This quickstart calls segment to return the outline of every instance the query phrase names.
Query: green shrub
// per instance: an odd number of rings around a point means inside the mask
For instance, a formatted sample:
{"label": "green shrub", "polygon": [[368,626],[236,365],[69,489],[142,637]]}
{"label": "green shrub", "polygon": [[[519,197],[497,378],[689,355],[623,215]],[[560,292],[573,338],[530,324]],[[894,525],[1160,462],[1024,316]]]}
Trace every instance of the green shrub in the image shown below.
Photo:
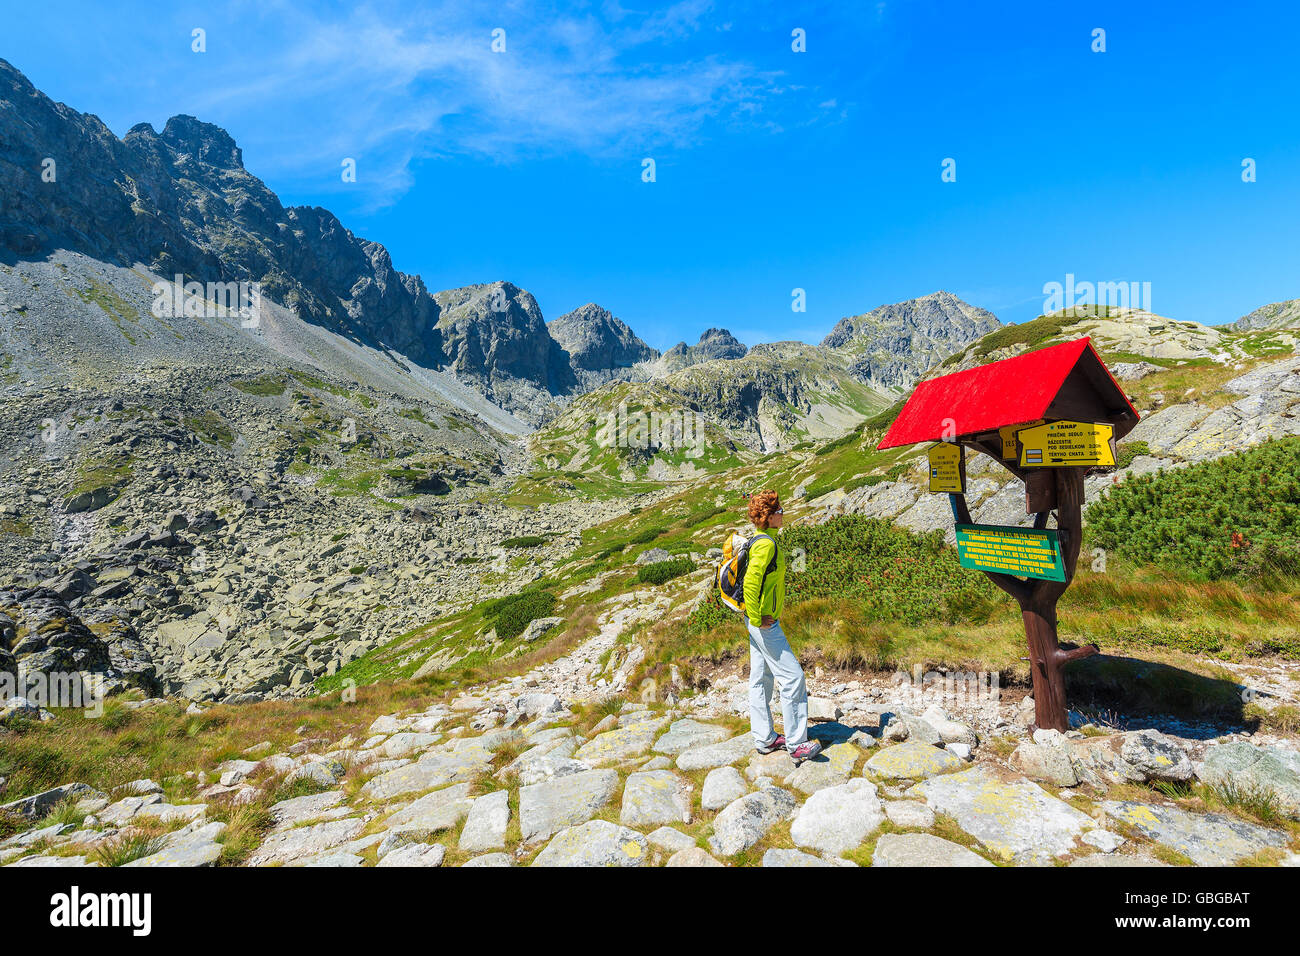
{"label": "green shrub", "polygon": [[505,548],[533,548],[538,547],[547,543],[548,539],[543,536],[521,536],[506,539],[501,542],[501,546]]}
{"label": "green shrub", "polygon": [[630,538],[628,543],[633,544],[641,544],[650,542],[655,540],[666,532],[666,528],[662,526],[655,526],[645,529]]}
{"label": "green shrub", "polygon": [[300,777],[291,781],[283,780],[274,791],[273,796],[274,802],[278,802],[291,799],[318,794],[328,789],[327,785],[320,781],[309,777]]}
{"label": "green shrub", "polygon": [[1016,347],[1026,351],[1047,346],[1052,339],[1063,334],[1064,328],[1095,313],[1104,313],[1107,307],[1080,306],[1075,308],[1072,315],[1061,312],[1041,316],[1031,321],[1003,327],[982,337],[973,348],[973,357],[983,359],[997,350]]}
{"label": "green shrub", "polygon": [[[960,567],[954,550],[945,546],[942,531],[919,535],[894,527],[889,521],[853,515],[836,518],[821,525],[794,526],[782,532],[779,541],[787,556],[786,607],[815,598],[852,598],[871,618],[913,624],[941,620],[950,622],[987,620],[996,606],[996,590],[983,574]],[[693,611],[686,624],[689,631],[699,633],[737,617],[713,594]],[[804,571],[794,571],[791,558],[798,548],[803,552]]]}
{"label": "green shrub", "polygon": [[70,796],[65,798],[53,807],[43,820],[41,826],[49,826],[55,824],[71,825],[79,828],[88,815],[86,812],[78,809],[78,800],[74,797]]}
{"label": "green shrub", "polygon": [[404,418],[424,424],[430,427],[435,427],[435,423],[429,420],[425,415],[423,409],[417,407],[413,408],[404,408],[397,410],[397,415]]}
{"label": "green shrub", "polygon": [[533,620],[549,616],[557,602],[555,595],[550,592],[542,590],[534,590],[512,595],[489,602],[483,608],[485,616],[493,621],[499,638],[507,639],[515,637],[522,633]]}
{"label": "green shrub", "polygon": [[702,633],[731,623],[742,624],[744,618],[722,603],[715,589],[710,593],[709,597],[696,606],[686,620],[686,631],[693,634]]}
{"label": "green shrub", "polygon": [[642,566],[638,571],[637,578],[638,582],[658,585],[694,570],[696,565],[688,558],[675,558],[670,560],[655,562]]}
{"label": "green shrub", "polygon": [[1151,454],[1148,444],[1145,441],[1119,442],[1119,452],[1115,466],[1120,469],[1128,467],[1137,456]]}
{"label": "green shrub", "polygon": [[1088,531],[1094,544],[1138,562],[1147,562],[1211,579],[1300,575],[1300,437],[1288,437],[1236,454],[1167,472],[1130,477],[1087,510]]}
{"label": "green shrub", "polygon": [[862,428],[860,427],[837,439],[823,445],[816,450],[815,457],[821,457],[849,444],[854,442],[862,437]]}
{"label": "green shrub", "polygon": [[1267,823],[1280,823],[1286,815],[1275,791],[1240,783],[1229,777],[1217,784],[1210,785],[1209,790],[1217,800],[1226,806],[1236,809]]}
{"label": "green shrub", "polygon": [[688,515],[681,523],[686,527],[693,527],[729,510],[723,506],[716,506],[703,510]]}

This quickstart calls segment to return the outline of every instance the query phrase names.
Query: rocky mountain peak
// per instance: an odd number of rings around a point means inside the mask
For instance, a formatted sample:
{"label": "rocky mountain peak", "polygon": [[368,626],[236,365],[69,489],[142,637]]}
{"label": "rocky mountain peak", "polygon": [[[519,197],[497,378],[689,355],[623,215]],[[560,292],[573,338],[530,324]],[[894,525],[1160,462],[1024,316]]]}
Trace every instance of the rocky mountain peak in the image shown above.
{"label": "rocky mountain peak", "polygon": [[[243,170],[242,153],[231,135],[220,127],[188,115],[177,115],[169,119],[158,139],[178,154],[191,156],[197,162],[224,169]],[[152,127],[141,123],[130,132],[136,132],[142,124],[152,133]]]}
{"label": "rocky mountain peak", "polygon": [[956,335],[974,338],[1000,326],[1001,322],[992,313],[969,304],[949,292],[940,290],[928,295],[896,303],[883,305],[867,313],[841,319],[821,344],[833,348],[842,348],[863,339],[869,339],[885,328],[906,332],[917,332],[930,338]]}
{"label": "rocky mountain peak", "polygon": [[548,330],[557,343],[569,353],[574,369],[602,373],[630,367],[640,362],[655,360],[660,354],[639,338],[626,323],[596,303],[588,303],[548,323]]}
{"label": "rocky mountain peak", "polygon": [[35,88],[24,75],[5,59],[0,58],[0,83],[6,88],[26,93],[29,95],[35,93]]}
{"label": "rocky mountain peak", "polygon": [[739,359],[744,357],[749,349],[724,328],[709,328],[701,335],[697,345],[689,346],[684,341],[680,342],[662,356],[660,362],[666,371],[674,371],[707,361]]}
{"label": "rocky mountain peak", "polygon": [[[590,302],[547,325],[533,295],[507,282],[480,283],[431,295],[419,277],[398,272],[384,246],[355,235],[326,208],[284,207],[273,191],[244,168],[240,149],[228,131],[189,115],[172,116],[160,131],[141,123],[120,138],[96,118],[49,100],[8,63],[0,63],[0,193],[6,200],[0,245],[28,259],[62,249],[123,266],[141,262],[157,274],[206,282],[257,279],[267,302],[288,306],[299,319],[429,369],[445,370],[496,405],[536,425],[570,397],[612,380],[643,381],[705,362],[742,359],[750,350],[725,328],[708,328],[694,345],[681,342],[662,357],[606,308]],[[901,384],[998,323],[996,319],[945,292],[878,310],[890,321],[847,323],[863,379]],[[40,182],[41,157],[57,157],[60,175],[55,186]]]}
{"label": "rocky mountain peak", "polygon": [[1231,328],[1236,331],[1248,331],[1260,329],[1300,328],[1300,298],[1268,304],[1255,310],[1232,323]]}
{"label": "rocky mountain peak", "polygon": [[992,313],[969,304],[949,292],[941,290],[925,296],[879,307],[865,314],[843,318],[823,341],[822,346],[839,350],[852,358],[853,372],[863,381],[876,387],[899,389],[910,387],[928,368],[1003,324]]}
{"label": "rocky mountain peak", "polygon": [[[328,210],[317,207],[286,208],[264,183],[244,169],[241,152],[232,136],[220,127],[186,115],[171,117],[160,133],[148,124],[137,124],[121,140],[94,117],[50,101],[9,64],[0,62],[0,193],[7,198],[0,245],[26,258],[62,249],[121,265],[141,262],[164,277],[179,274],[201,282],[259,279],[265,299],[290,307],[302,319],[365,344],[397,352],[426,367],[464,369],[474,386],[493,380],[498,403],[517,407],[506,394],[505,379],[524,377],[525,403],[539,387],[552,394],[562,393],[573,382],[566,355],[551,341],[534,298],[507,283],[460,290],[445,296],[453,314],[445,318],[419,278],[396,271],[384,246],[355,236]],[[40,182],[42,157],[56,157],[61,175],[53,186]],[[483,319],[469,349],[457,309]],[[470,306],[496,288],[505,309],[498,317],[488,305]],[[498,375],[492,369],[498,359],[509,366]]]}
{"label": "rocky mountain peak", "polygon": [[540,403],[572,391],[576,383],[568,355],[550,335],[537,302],[531,294],[504,280],[438,292],[433,298],[440,312],[437,324],[443,356],[458,378],[474,382],[490,400],[535,422]]}
{"label": "rocky mountain peak", "polygon": [[541,312],[534,296],[504,279],[488,283],[479,283],[440,292],[435,297],[443,311],[439,325],[446,326],[465,319],[489,319],[494,315],[506,315],[526,320],[541,321]]}
{"label": "rocky mountain peak", "polygon": [[709,328],[702,334],[696,347],[710,352],[712,358],[742,358],[748,349],[729,330],[722,328]]}

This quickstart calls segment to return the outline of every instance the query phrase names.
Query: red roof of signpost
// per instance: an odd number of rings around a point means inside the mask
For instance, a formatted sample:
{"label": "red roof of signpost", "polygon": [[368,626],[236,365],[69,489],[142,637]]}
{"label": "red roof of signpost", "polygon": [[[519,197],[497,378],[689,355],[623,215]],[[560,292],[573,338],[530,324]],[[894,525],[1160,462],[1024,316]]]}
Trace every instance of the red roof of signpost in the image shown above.
{"label": "red roof of signpost", "polygon": [[[971,435],[1044,418],[1076,370],[1088,382],[1098,410],[1109,410],[1100,420],[1117,420],[1116,438],[1132,428],[1139,416],[1086,337],[919,383],[877,448],[883,449],[940,439]],[[944,426],[950,420],[957,422],[957,436]]]}

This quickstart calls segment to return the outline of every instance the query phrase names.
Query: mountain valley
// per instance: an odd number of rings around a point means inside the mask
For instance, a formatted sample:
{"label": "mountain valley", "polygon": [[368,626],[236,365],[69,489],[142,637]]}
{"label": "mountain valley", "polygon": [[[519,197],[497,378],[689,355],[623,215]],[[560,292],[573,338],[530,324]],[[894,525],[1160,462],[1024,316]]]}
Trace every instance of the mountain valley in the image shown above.
{"label": "mountain valley", "polygon": [[[742,342],[722,327],[661,352],[636,335],[636,319],[589,301],[548,321],[533,294],[503,279],[435,292],[321,207],[283,207],[223,129],[185,115],[117,137],[97,118],[51,101],[0,59],[0,672],[72,673],[107,697],[104,722],[18,696],[0,702],[0,866],[80,863],[405,865],[630,862],[844,865],[934,855],[968,865],[1294,863],[1300,850],[1298,740],[1300,570],[1289,557],[1300,537],[1300,300],[1274,303],[1213,327],[1130,308],[1086,307],[1012,325],[944,290],[842,318],[821,342]],[[1111,467],[1087,475],[1087,552],[1062,614],[1064,637],[1103,644],[1106,654],[1078,671],[1070,734],[1035,730],[1020,615],[979,576],[956,565],[949,499],[928,492],[925,449],[876,447],[917,382],[1087,336],[1142,416]],[[746,494],[777,489],[802,566],[792,569],[788,631],[808,666],[816,729],[829,757],[802,767],[754,755],[744,732],[744,630],[716,602],[713,573],[724,538],[742,528]],[[1191,519],[1226,570],[1200,578],[1168,555],[1103,546],[1176,491],[1179,474],[1219,482],[1225,499],[1158,519],[1174,538]],[[990,458],[969,463],[969,501],[980,523],[1029,527],[1023,484]],[[1001,683],[995,701],[917,702],[908,675],[977,673]],[[1015,836],[970,804],[983,791],[1010,802],[1015,830],[1048,819],[1032,839]],[[1262,798],[1225,797],[1223,769],[1256,762]],[[849,846],[836,837],[849,804],[876,824]],[[258,284],[252,312],[213,292],[229,282]],[[147,759],[128,744],[154,735],[172,742]],[[41,181],[43,157],[60,156],[57,182]],[[149,839],[114,856],[133,826]]]}

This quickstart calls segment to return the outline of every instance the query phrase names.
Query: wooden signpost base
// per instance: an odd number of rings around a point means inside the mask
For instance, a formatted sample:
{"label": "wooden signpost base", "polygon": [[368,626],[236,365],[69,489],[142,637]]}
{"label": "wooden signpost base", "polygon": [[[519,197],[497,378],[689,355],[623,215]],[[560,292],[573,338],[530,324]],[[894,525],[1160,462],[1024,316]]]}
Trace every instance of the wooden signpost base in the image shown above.
{"label": "wooden signpost base", "polygon": [[[1084,497],[1084,468],[1070,467],[1036,473],[1053,479],[1057,518],[1065,575],[1063,582],[1019,578],[1008,574],[984,572],[992,582],[1015,599],[1021,610],[1026,632],[1032,676],[1037,728],[1068,731],[1064,668],[1069,662],[1099,653],[1097,645],[1063,648],[1058,641],[1056,605],[1073,579],[1082,543],[1082,509]],[[964,494],[951,494],[954,518],[961,524],[973,524]],[[1036,526],[1043,524],[1048,515],[1040,513]]]}
{"label": "wooden signpost base", "polygon": [[[1087,337],[921,381],[877,446],[880,451],[925,442],[941,442],[988,454],[1025,483],[1027,514],[1034,514],[1033,532],[999,525],[975,526],[965,499],[964,460],[932,449],[930,465],[930,491],[949,493],[957,529],[958,558],[963,567],[981,570],[992,582],[1016,600],[1022,612],[1031,667],[1038,728],[1068,730],[1064,669],[1069,662],[1098,653],[1096,645],[1061,647],[1057,634],[1057,604],[1073,579],[1081,549],[1084,476],[1087,468],[1115,466],[1115,442],[1129,433],[1139,421],[1138,413]],[[1056,512],[1056,534],[1048,534],[1047,521]]]}

